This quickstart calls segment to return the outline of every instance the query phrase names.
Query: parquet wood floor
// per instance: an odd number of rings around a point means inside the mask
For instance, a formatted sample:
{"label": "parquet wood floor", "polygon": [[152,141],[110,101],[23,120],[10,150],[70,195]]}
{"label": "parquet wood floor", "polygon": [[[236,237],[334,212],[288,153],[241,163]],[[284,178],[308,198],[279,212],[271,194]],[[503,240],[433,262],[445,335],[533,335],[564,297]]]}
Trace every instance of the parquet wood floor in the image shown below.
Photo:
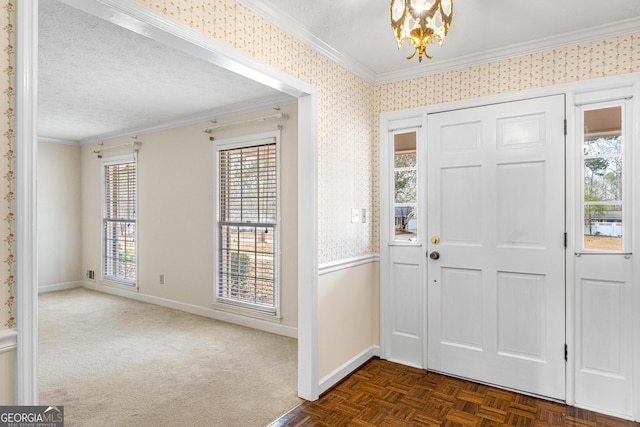
{"label": "parquet wood floor", "polygon": [[305,427],[314,426],[325,427],[355,426],[366,427],[436,426],[441,427],[494,426],[507,426],[626,427],[640,427],[640,424],[496,388],[417,369],[378,359],[372,359],[341,383],[314,402],[306,402],[272,423],[269,427],[282,427],[286,426]]}

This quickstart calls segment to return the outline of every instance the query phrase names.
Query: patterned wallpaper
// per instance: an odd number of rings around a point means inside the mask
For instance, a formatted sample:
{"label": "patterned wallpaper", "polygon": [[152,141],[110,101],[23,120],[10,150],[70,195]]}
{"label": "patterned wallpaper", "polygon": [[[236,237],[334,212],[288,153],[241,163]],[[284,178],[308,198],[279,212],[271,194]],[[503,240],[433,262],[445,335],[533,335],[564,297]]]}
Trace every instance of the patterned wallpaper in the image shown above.
{"label": "patterned wallpaper", "polygon": [[[640,71],[640,34],[628,35],[509,59],[395,83],[373,86],[308,47],[232,0],[135,0],[140,3],[313,85],[319,89],[319,248],[320,264],[371,254],[379,252],[378,219],[378,117],[381,112],[398,110],[625,73]],[[13,269],[14,249],[13,226],[13,106],[15,6],[9,1],[3,7],[0,18],[3,24],[2,50],[3,72],[1,80],[3,117],[0,121],[3,142],[1,150],[4,158],[0,163],[0,173],[5,179],[0,192],[1,200],[0,257],[2,264],[0,271],[0,322],[4,327],[13,328]],[[366,208],[369,221],[365,224],[350,224],[350,208]]]}
{"label": "patterned wallpaper", "polygon": [[[640,45],[640,34],[623,36],[509,59],[385,85],[373,86],[309,48],[233,0],[135,0],[153,9],[286,72],[319,87],[319,264],[379,253],[379,176],[378,118],[380,113],[570,82],[632,72],[640,69],[640,55],[634,55]],[[366,224],[350,224],[350,208],[367,208],[369,220]]]}
{"label": "patterned wallpaper", "polygon": [[14,251],[15,247],[14,228],[14,135],[13,127],[14,119],[14,107],[15,49],[15,5],[11,2],[7,2],[3,5],[2,14],[0,18],[2,29],[0,37],[0,55],[2,63],[2,76],[0,80],[0,89],[4,97],[0,102],[2,114],[0,121],[0,133],[2,137],[0,148],[3,157],[0,161],[0,175],[5,179],[0,188],[0,194],[2,198],[0,205],[0,217],[2,221],[0,227],[0,256],[1,263],[0,268],[0,329],[15,327],[14,310]]}
{"label": "patterned wallpaper", "polygon": [[[382,113],[506,93],[635,72],[640,70],[640,34],[638,33],[537,53],[408,80],[376,86],[374,92],[376,118]],[[379,187],[378,143],[379,134],[377,123],[374,129],[374,189]],[[373,238],[375,247],[379,247],[379,236],[376,229],[376,233]],[[379,200],[376,194],[376,207]],[[379,211],[373,212],[378,217]]]}
{"label": "patterned wallpaper", "polygon": [[376,112],[392,111],[511,92],[634,72],[640,70],[640,34],[633,34],[522,56],[400,82],[382,85],[375,87]]}
{"label": "patterned wallpaper", "polygon": [[371,185],[375,161],[372,145],[374,120],[373,86],[305,45],[233,0],[135,0],[146,6],[250,55],[257,59],[311,84],[319,89],[318,121],[319,179],[319,260],[320,264],[379,252],[373,237],[378,226],[373,220],[363,224],[350,223],[351,208],[366,208],[368,217],[373,218],[371,214],[377,201],[376,188]]}

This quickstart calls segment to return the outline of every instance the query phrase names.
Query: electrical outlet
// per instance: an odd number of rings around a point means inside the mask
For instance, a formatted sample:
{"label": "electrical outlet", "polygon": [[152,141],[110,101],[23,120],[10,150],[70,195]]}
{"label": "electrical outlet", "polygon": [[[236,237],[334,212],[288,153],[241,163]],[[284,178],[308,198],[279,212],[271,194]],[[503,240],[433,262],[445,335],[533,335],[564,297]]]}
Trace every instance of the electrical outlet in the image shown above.
{"label": "electrical outlet", "polygon": [[165,276],[164,274],[160,274],[159,282],[160,284],[164,284],[165,282]]}
{"label": "electrical outlet", "polygon": [[93,270],[87,270],[87,271],[86,275],[89,280],[95,280],[95,271]]}

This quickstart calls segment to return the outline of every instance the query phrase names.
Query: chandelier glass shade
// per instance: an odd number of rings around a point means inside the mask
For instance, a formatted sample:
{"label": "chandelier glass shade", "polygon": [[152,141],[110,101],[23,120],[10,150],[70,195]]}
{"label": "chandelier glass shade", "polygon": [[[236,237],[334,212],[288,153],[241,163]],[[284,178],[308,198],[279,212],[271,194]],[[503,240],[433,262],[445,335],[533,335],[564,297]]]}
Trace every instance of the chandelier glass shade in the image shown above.
{"label": "chandelier glass shade", "polygon": [[433,57],[426,52],[426,46],[436,39],[442,44],[447,33],[452,19],[453,0],[391,0],[390,14],[391,18],[391,25],[397,40],[399,49],[406,39],[412,44],[415,50],[407,59],[412,59],[417,52],[420,63],[424,54],[429,60]]}

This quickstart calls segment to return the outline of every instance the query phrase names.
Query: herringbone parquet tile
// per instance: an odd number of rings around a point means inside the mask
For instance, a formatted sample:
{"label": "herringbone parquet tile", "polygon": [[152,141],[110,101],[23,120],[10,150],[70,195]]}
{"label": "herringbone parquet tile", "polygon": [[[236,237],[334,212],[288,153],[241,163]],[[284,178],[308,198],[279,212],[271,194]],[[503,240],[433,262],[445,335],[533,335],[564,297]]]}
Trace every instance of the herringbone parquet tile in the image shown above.
{"label": "herringbone parquet tile", "polygon": [[371,427],[400,427],[404,426],[455,427],[515,426],[530,427],[554,426],[577,427],[640,427],[639,423],[622,420],[588,411],[446,376],[377,359],[373,359],[344,381],[314,402],[306,402],[270,425],[270,427],[307,427],[311,426],[326,427],[354,426]]}

